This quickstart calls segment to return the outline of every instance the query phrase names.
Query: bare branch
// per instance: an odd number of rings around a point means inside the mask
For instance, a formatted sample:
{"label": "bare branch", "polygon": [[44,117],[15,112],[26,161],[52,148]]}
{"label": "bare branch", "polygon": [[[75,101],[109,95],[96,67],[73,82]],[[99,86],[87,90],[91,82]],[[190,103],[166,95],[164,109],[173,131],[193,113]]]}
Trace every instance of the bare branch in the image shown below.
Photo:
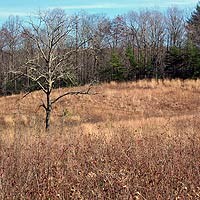
{"label": "bare branch", "polygon": [[29,78],[38,84],[42,90],[46,93],[47,93],[47,91],[39,80],[43,77],[41,76],[40,76],[36,78],[28,74],[24,73],[20,71],[11,71],[11,73],[21,76],[24,76]]}
{"label": "bare branch", "polygon": [[71,91],[63,94],[58,97],[51,102],[52,105],[62,98],[68,95],[81,95],[79,94],[84,95],[88,95],[90,90],[91,90],[91,84],[86,91]]}
{"label": "bare branch", "polygon": [[46,110],[47,110],[47,108],[44,102],[43,101],[42,99],[41,102],[42,100],[42,104],[40,104],[39,108],[42,107]]}
{"label": "bare branch", "polygon": [[21,99],[23,99],[33,92],[34,91],[30,91],[25,94],[23,96]]}

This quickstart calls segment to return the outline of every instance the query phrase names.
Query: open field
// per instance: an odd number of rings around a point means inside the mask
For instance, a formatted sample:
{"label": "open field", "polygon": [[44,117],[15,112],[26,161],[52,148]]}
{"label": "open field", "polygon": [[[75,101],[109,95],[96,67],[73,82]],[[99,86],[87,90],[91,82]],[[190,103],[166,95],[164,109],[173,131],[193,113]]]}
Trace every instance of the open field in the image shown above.
{"label": "open field", "polygon": [[[56,104],[52,113],[51,128],[47,135],[44,130],[44,112],[39,106],[43,95],[39,92],[34,92],[22,100],[23,94],[5,97],[1,97],[0,106],[0,199],[106,199],[200,199],[200,80],[183,82],[179,80],[159,82],[153,80],[125,83],[113,83],[94,86],[92,90],[98,93],[96,95],[74,96],[67,96]],[[54,96],[67,90],[68,89],[58,89],[53,92]]]}

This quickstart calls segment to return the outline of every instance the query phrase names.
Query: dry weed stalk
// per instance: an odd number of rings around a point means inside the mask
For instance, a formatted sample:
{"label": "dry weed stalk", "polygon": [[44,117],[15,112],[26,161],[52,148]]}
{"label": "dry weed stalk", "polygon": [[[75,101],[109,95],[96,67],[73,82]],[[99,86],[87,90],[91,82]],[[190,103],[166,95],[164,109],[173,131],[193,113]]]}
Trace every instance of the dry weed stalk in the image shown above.
{"label": "dry weed stalk", "polygon": [[[16,114],[14,103],[19,96],[3,97],[0,103],[2,108],[0,122],[2,126],[0,138],[0,199],[86,199],[199,199],[200,193],[200,175],[199,171],[200,163],[200,127],[199,110],[200,104],[198,95],[199,81],[187,81],[183,83],[179,81],[165,81],[164,85],[160,82],[143,82],[136,83],[116,83],[100,85],[94,89],[101,94],[94,96],[85,96],[78,106],[79,99],[75,96],[67,97],[66,101],[62,100],[55,110],[58,114],[62,112],[64,108],[69,109],[71,114],[62,123],[59,116],[55,117],[52,123],[52,134],[47,134],[41,130],[40,110],[33,116],[29,117],[40,102],[36,102],[34,106],[30,107],[31,97],[27,97],[21,104],[23,120]],[[4,118],[6,111],[12,123]],[[6,102],[10,105],[5,109],[2,104]],[[34,116],[34,124],[30,121]],[[41,94],[37,92],[36,96]]]}

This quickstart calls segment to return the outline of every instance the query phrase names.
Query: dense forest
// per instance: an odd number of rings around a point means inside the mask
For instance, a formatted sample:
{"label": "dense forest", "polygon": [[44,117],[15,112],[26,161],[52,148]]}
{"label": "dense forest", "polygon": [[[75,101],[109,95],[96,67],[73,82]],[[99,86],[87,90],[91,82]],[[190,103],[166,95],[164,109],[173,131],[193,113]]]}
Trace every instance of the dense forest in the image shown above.
{"label": "dense forest", "polygon": [[88,14],[83,11],[77,14],[71,15],[67,15],[64,10],[57,9],[46,11],[41,11],[25,20],[17,16],[11,16],[1,25],[0,32],[0,94],[3,95],[39,89],[43,90],[66,86],[90,83],[94,81],[98,82],[121,81],[137,80],[146,78],[149,79],[179,78],[184,79],[190,78],[195,79],[200,76],[200,4],[198,4],[195,10],[189,17],[183,11],[176,8],[169,8],[166,13],[157,11],[147,10],[139,12],[132,11],[122,16],[119,15],[111,19],[102,14]]}

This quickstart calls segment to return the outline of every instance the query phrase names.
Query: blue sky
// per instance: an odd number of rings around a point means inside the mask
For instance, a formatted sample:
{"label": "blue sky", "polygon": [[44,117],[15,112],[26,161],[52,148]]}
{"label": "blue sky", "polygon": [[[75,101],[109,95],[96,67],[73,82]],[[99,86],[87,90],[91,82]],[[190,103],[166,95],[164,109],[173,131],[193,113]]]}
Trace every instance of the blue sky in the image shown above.
{"label": "blue sky", "polygon": [[147,8],[151,8],[160,10],[164,10],[168,7],[175,6],[180,8],[187,9],[191,10],[195,8],[195,7],[199,0],[0,0],[0,21],[4,20],[10,15],[28,16],[32,13],[37,12],[40,8],[40,10],[47,9],[60,8],[65,9],[67,13],[72,13],[77,12],[81,10],[85,10],[89,13],[104,13],[112,17],[118,14],[122,14],[127,12],[131,10],[141,10]]}

